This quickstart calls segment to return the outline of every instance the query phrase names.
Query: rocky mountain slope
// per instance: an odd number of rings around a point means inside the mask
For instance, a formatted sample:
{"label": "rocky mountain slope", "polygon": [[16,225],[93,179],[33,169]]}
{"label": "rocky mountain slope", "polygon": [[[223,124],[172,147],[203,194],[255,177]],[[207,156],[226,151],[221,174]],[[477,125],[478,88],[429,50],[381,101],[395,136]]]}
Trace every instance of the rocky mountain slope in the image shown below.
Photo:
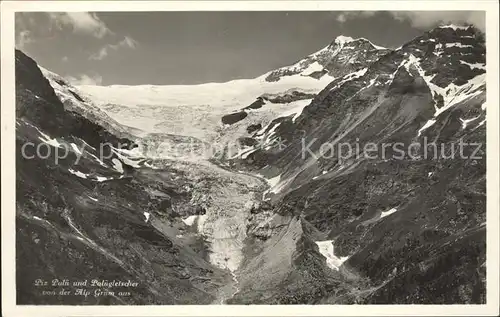
{"label": "rocky mountain slope", "polygon": [[279,81],[286,77],[299,74],[303,76],[309,76],[315,78],[321,78],[327,74],[333,77],[339,77],[363,68],[376,60],[391,50],[372,44],[369,40],[363,38],[355,39],[345,36],[338,36],[334,41],[324,48],[312,54],[290,66],[280,68],[267,74],[266,81]]}
{"label": "rocky mountain slope", "polygon": [[[276,237],[281,235],[281,244],[293,244],[286,256],[287,264],[250,257],[246,269],[260,263],[262,271],[282,272],[263,287],[262,281],[243,272],[240,279],[241,290],[232,300],[236,303],[260,302],[321,303],[477,303],[485,301],[485,110],[485,56],[484,35],[476,29],[448,26],[434,29],[382,57],[362,70],[336,78],[307,105],[298,117],[283,117],[251,135],[255,140],[267,139],[266,146],[256,145],[235,162],[271,179],[272,187],[265,195],[273,206],[270,210],[256,211],[256,221],[251,223],[256,239],[255,245],[266,250],[268,244],[276,245]],[[366,144],[377,144],[369,153],[355,150],[349,155],[341,150],[350,147],[363,149]],[[310,266],[319,262],[318,253],[326,253],[323,267],[313,271]],[[330,279],[324,277],[327,266],[333,267],[334,278]],[[469,144],[460,151],[459,143]],[[287,291],[280,290],[275,285],[282,285]]]}
{"label": "rocky mountain slope", "polygon": [[[36,63],[20,52],[16,52],[17,144],[19,148],[28,141],[60,148],[64,146],[74,150],[65,159],[27,159],[17,152],[18,300],[23,303],[55,304],[61,298],[38,298],[29,285],[36,276],[56,277],[54,272],[63,272],[69,277],[77,275],[136,279],[141,285],[133,299],[108,297],[103,300],[72,298],[73,303],[139,303],[170,304],[209,303],[252,304],[455,303],[484,303],[485,299],[486,128],[485,57],[484,34],[472,27],[443,26],[432,30],[394,50],[378,47],[367,40],[339,37],[323,49],[293,64],[252,79],[190,86],[71,86],[57,75],[37,67]],[[101,161],[100,143],[111,142]],[[368,143],[377,145],[369,153],[361,151]],[[339,150],[354,149],[350,156]],[[81,152],[80,164],[73,164]]]}
{"label": "rocky mountain slope", "polygon": [[[62,103],[34,61],[19,51],[16,52],[16,203],[16,259],[17,303],[22,304],[198,304],[219,303],[225,299],[227,293],[218,291],[235,282],[225,265],[213,265],[217,261],[237,263],[239,258],[238,252],[227,251],[227,239],[211,234],[207,240],[200,233],[213,231],[214,223],[221,221],[226,230],[218,230],[216,234],[230,236],[234,232],[236,244],[241,238],[238,214],[250,209],[248,203],[263,181],[244,175],[238,176],[210,164],[200,165],[168,160],[147,160],[139,156],[134,141],[117,135],[92,120],[103,115],[77,111],[88,105],[67,107],[68,103]],[[103,292],[115,291],[114,295],[100,296],[84,296],[80,294],[59,295],[59,288],[49,286],[54,279],[71,281],[90,279],[109,281],[117,280],[138,283],[136,287],[110,288],[89,288],[92,292],[99,289]],[[39,279],[48,281],[49,287],[35,287],[34,282]],[[55,295],[42,295],[42,291],[57,290]],[[192,217],[200,217],[205,221],[192,224]],[[220,198],[220,187],[231,193]],[[218,213],[229,213],[228,218],[218,217]],[[118,296],[119,292],[131,292],[126,296]],[[59,94],[72,87],[57,90]],[[104,124],[110,128],[114,121]]]}

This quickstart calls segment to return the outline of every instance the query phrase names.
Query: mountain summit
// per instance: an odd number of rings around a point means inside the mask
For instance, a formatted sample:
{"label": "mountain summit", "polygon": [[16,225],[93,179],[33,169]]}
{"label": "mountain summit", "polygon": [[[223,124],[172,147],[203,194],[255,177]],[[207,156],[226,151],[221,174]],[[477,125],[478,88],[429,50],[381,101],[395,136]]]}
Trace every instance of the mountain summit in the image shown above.
{"label": "mountain summit", "polygon": [[364,38],[354,39],[351,37],[340,35],[326,47],[310,55],[290,66],[283,67],[269,73],[266,78],[267,81],[278,81],[284,77],[298,74],[315,78],[320,78],[327,74],[332,77],[338,77],[360,69],[364,67],[390,51],[391,50],[376,45]]}

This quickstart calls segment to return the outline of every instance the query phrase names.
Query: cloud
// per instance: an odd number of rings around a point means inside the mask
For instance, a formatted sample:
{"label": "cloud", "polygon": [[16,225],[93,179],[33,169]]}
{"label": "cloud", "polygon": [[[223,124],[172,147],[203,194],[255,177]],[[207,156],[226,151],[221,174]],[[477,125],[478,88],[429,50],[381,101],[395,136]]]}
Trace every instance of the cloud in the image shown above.
{"label": "cloud", "polygon": [[22,50],[24,50],[25,49],[27,44],[34,42],[33,37],[32,39],[30,31],[26,30],[25,30],[18,33],[18,36],[16,36],[16,47]]}
{"label": "cloud", "polygon": [[108,47],[106,46],[102,48],[96,53],[92,54],[89,58],[91,60],[103,60],[104,58],[108,56]]}
{"label": "cloud", "polygon": [[341,23],[343,23],[350,19],[370,17],[376,14],[376,12],[374,11],[344,11],[337,16],[336,20]]}
{"label": "cloud", "polygon": [[29,29],[31,26],[35,25],[35,17],[32,13],[26,12],[16,12],[15,15],[15,28],[17,32]]}
{"label": "cloud", "polygon": [[[396,20],[409,22],[411,26],[420,29],[429,29],[442,24],[453,23],[461,25],[466,24],[472,24],[484,31],[485,29],[485,13],[482,11],[388,11]],[[345,11],[337,15],[336,20],[341,23],[354,19],[365,18],[373,16],[382,11]]]}
{"label": "cloud", "polygon": [[484,31],[485,29],[485,12],[481,11],[392,11],[391,14],[398,20],[403,21],[405,20],[410,22],[413,27],[421,29],[431,28],[441,24],[449,23],[462,24],[471,24]]}
{"label": "cloud", "polygon": [[60,29],[67,27],[71,27],[74,33],[78,33],[90,35],[94,36],[98,38],[102,38],[107,35],[113,33],[106,25],[103,21],[99,19],[95,13],[83,12],[64,12],[60,13],[48,13],[49,17],[54,24]]}
{"label": "cloud", "polygon": [[57,31],[68,31],[76,34],[94,37],[100,40],[109,35],[115,35],[99,17],[95,13],[83,12],[17,12],[15,15],[15,27],[16,47],[23,49],[30,43],[45,41],[55,38],[61,34]]}
{"label": "cloud", "polygon": [[136,49],[134,48],[136,48],[138,44],[135,40],[128,36],[125,36],[124,39],[119,42],[115,44],[108,44],[103,47],[96,53],[92,54],[89,58],[91,60],[102,60],[108,56],[111,52],[116,51],[122,48]]}
{"label": "cloud", "polygon": [[[60,36],[64,37],[67,32],[85,36],[89,36],[96,39],[95,43],[86,43],[98,48],[96,52],[89,57],[90,60],[102,60],[114,52],[124,48],[129,49],[135,49],[138,44],[132,37],[120,35],[110,30],[106,24],[101,20],[97,14],[88,12],[17,12],[15,18],[16,47],[20,49],[26,50],[26,46],[33,47],[34,41],[41,45]],[[67,58],[62,58],[62,62],[67,62]],[[27,45],[31,43],[31,46]]]}
{"label": "cloud", "polygon": [[101,85],[103,80],[102,76],[101,76],[97,74],[90,76],[85,74],[81,74],[77,77],[67,76],[66,79],[73,85]]}

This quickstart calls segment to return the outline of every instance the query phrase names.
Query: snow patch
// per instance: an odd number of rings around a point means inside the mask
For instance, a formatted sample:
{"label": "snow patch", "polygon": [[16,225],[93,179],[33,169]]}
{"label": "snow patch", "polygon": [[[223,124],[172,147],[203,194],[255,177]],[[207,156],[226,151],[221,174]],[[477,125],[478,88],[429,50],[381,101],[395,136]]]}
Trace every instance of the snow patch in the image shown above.
{"label": "snow patch", "polygon": [[282,191],[284,187],[292,181],[293,181],[293,178],[288,178],[290,179],[284,180],[280,182],[269,190],[270,193],[276,194]]}
{"label": "snow patch", "polygon": [[257,148],[250,148],[249,150],[246,150],[242,153],[238,155],[243,159],[246,159],[249,155],[257,151],[259,149]]}
{"label": "snow patch", "polygon": [[113,168],[119,172],[122,173],[124,172],[123,167],[121,161],[115,158],[112,159],[113,164]]}
{"label": "snow patch", "polygon": [[107,180],[111,180],[115,178],[111,177],[106,177],[100,176],[96,176],[96,179],[95,180],[99,182],[103,182]]}
{"label": "snow patch", "polygon": [[325,257],[327,266],[332,269],[338,271],[340,267],[348,258],[349,257],[340,257],[340,258],[335,255],[334,252],[333,240],[328,240],[324,241],[315,241],[318,247],[320,253]]}
{"label": "snow patch", "polygon": [[340,35],[341,36],[337,36],[335,40],[335,43],[343,45],[342,44],[348,43],[354,41],[354,39],[352,37]]}
{"label": "snow patch", "polygon": [[469,28],[469,26],[460,26],[453,24],[449,24],[445,25],[439,26],[439,28],[450,28],[454,30],[460,29],[465,30]]}
{"label": "snow patch", "polygon": [[197,220],[199,216],[197,215],[192,215],[185,218],[181,220],[188,226],[192,226],[196,220]]}
{"label": "snow patch", "polygon": [[418,136],[421,136],[422,132],[431,126],[437,121],[433,119],[431,119],[427,121],[418,131]]}
{"label": "snow patch", "polygon": [[[435,109],[434,118],[438,117],[439,115],[453,106],[461,102],[476,96],[483,92],[482,88],[484,87],[486,80],[486,74],[484,73],[477,76],[471,79],[466,83],[460,86],[458,86],[452,83],[443,88],[434,84],[431,82],[435,75],[426,76],[424,71],[420,65],[420,60],[411,54],[408,61],[403,64],[407,67],[411,64],[416,68],[420,75],[425,81],[431,91],[433,96],[440,95],[443,99],[443,106],[439,109],[435,104]],[[434,119],[430,119],[425,126],[426,128],[434,123]]]}
{"label": "snow patch", "polygon": [[[260,147],[264,147],[265,151],[266,150],[272,147],[275,140],[275,138],[271,138],[275,135],[275,129],[276,131],[277,127],[281,125],[281,122],[278,123],[272,122],[265,127],[260,130],[256,133],[256,139],[261,140]],[[264,132],[268,129],[271,124],[274,124],[270,130],[264,136]]]}
{"label": "snow patch", "polygon": [[329,90],[331,91],[336,89],[341,86],[345,83],[352,80],[362,77],[367,72],[368,68],[364,68],[359,70],[348,74],[342,77],[342,80]]}
{"label": "snow patch", "polygon": [[[301,100],[297,100],[287,104],[287,108],[289,108],[290,109],[280,114],[280,116],[285,117],[286,117],[293,114],[294,115],[292,118],[292,122],[295,122],[297,119],[302,113],[305,107],[309,105],[313,99],[305,99]],[[273,131],[277,128],[275,127],[271,130]]]}
{"label": "snow patch", "polygon": [[83,173],[79,171],[74,170],[70,168],[67,170],[72,174],[76,175],[76,176],[84,179],[88,179],[87,178],[88,175]]}
{"label": "snow patch", "polygon": [[318,178],[322,175],[324,175],[328,173],[328,170],[325,170],[321,172],[321,175],[314,176],[312,179],[314,180]]}
{"label": "snow patch", "polygon": [[86,154],[87,154],[93,158],[94,158],[94,160],[100,164],[100,165],[104,167],[108,167],[105,163],[96,156],[93,154],[87,151]]}
{"label": "snow patch", "polygon": [[145,222],[149,222],[148,221],[150,217],[150,213],[146,212],[143,213],[145,217]]}
{"label": "snow patch", "polygon": [[388,48],[380,46],[376,45],[370,41],[368,41],[373,47],[379,50],[385,50]]}
{"label": "snow patch", "polygon": [[[140,167],[139,163],[143,160],[144,160],[137,147],[132,150],[120,149],[112,147],[111,146],[112,151],[120,158],[120,160],[129,165],[136,168],[140,168]],[[139,160],[133,160],[130,158],[139,158]]]}
{"label": "snow patch", "polygon": [[280,175],[278,175],[270,179],[266,179],[268,183],[271,188],[275,187],[279,182],[281,177],[281,173]]}
{"label": "snow patch", "polygon": [[318,71],[322,71],[323,70],[323,66],[316,61],[312,62],[307,68],[303,70],[301,74],[304,76],[308,76],[313,73]]}
{"label": "snow patch", "polygon": [[[439,108],[434,115],[436,117],[443,112],[447,110],[458,103],[476,96],[483,92],[480,88],[484,86],[485,82],[486,74],[484,73],[469,80],[468,82],[461,86],[456,86],[455,84],[451,84],[445,88],[441,88],[441,93],[439,93],[443,96],[444,102],[443,107]],[[435,91],[439,90],[435,88]]]}
{"label": "snow patch", "polygon": [[144,165],[145,166],[152,169],[158,169],[158,167],[156,167],[151,164],[147,162],[145,162]]}
{"label": "snow patch", "polygon": [[58,142],[56,138],[52,138],[46,134],[42,132],[37,128],[35,127],[42,136],[38,138],[43,142],[54,147],[59,148],[63,146],[63,144],[59,142]]}
{"label": "snow patch", "polygon": [[70,144],[73,149],[77,154],[81,155],[83,154],[82,152],[75,143],[72,143]]}
{"label": "snow patch", "polygon": [[96,148],[90,145],[86,142],[84,141],[86,140],[80,139],[84,144],[86,148],[87,147],[88,147],[94,150],[96,150]]}
{"label": "snow patch", "polygon": [[479,117],[480,119],[480,115],[478,116],[477,116],[473,118],[469,119],[465,119],[465,120],[461,118],[460,119],[460,120],[462,124],[462,129],[465,129],[469,123],[474,121],[478,119]]}
{"label": "snow patch", "polygon": [[481,69],[485,70],[486,69],[486,65],[481,63],[473,63],[475,64],[470,63],[460,60],[459,61],[460,63],[468,66],[472,69]]}
{"label": "snow patch", "polygon": [[270,179],[266,179],[263,175],[258,175],[264,178],[267,182],[269,184],[270,188],[264,192],[263,193],[262,198],[263,196],[263,200],[267,200],[265,198],[268,193],[271,193],[276,194],[282,191],[285,186],[293,180],[293,177],[288,179],[281,179],[281,174],[279,175],[274,177]]}
{"label": "snow patch", "polygon": [[446,48],[455,47],[463,48],[470,47],[474,47],[471,45],[465,45],[461,43],[457,42],[453,43],[446,43],[445,46]]}
{"label": "snow patch", "polygon": [[395,208],[393,208],[389,210],[381,213],[380,218],[383,218],[388,216],[396,212],[398,210]]}

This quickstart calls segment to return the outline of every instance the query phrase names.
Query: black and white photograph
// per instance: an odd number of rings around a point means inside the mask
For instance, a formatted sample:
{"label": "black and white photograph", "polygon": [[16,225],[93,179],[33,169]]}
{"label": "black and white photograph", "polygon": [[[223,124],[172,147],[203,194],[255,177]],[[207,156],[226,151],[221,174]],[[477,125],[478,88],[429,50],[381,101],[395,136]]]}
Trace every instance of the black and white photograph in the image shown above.
{"label": "black and white photograph", "polygon": [[[140,306],[147,315],[147,306],[179,307],[202,304],[196,315],[204,314],[204,307],[234,306],[243,311],[258,306],[324,307],[324,314],[338,314],[333,307],[361,307],[375,305],[472,305],[472,309],[498,302],[498,266],[498,253],[490,255],[490,229],[498,237],[498,204],[498,186],[498,161],[498,81],[489,83],[492,62],[498,78],[498,57],[485,54],[498,53],[498,11],[492,28],[487,27],[489,8],[499,9],[495,1],[454,11],[451,0],[447,9],[429,11],[413,3],[412,10],[389,10],[387,6],[366,10],[336,10],[335,1],[318,11],[310,0],[310,9],[288,9],[286,1],[274,1],[270,11],[263,0],[255,10],[210,8],[186,10],[122,10],[119,1],[112,1],[115,9],[56,10],[20,10],[13,11],[13,47],[2,46],[2,69],[7,48],[14,77],[2,77],[2,96],[6,80],[11,82],[12,105],[2,102],[2,135],[8,107],[11,114],[12,149],[5,155],[2,146],[2,170],[13,176],[8,185],[11,210],[1,210],[12,215],[10,290],[15,306],[68,306],[67,315],[76,306]],[[8,154],[13,164],[3,165]]]}

